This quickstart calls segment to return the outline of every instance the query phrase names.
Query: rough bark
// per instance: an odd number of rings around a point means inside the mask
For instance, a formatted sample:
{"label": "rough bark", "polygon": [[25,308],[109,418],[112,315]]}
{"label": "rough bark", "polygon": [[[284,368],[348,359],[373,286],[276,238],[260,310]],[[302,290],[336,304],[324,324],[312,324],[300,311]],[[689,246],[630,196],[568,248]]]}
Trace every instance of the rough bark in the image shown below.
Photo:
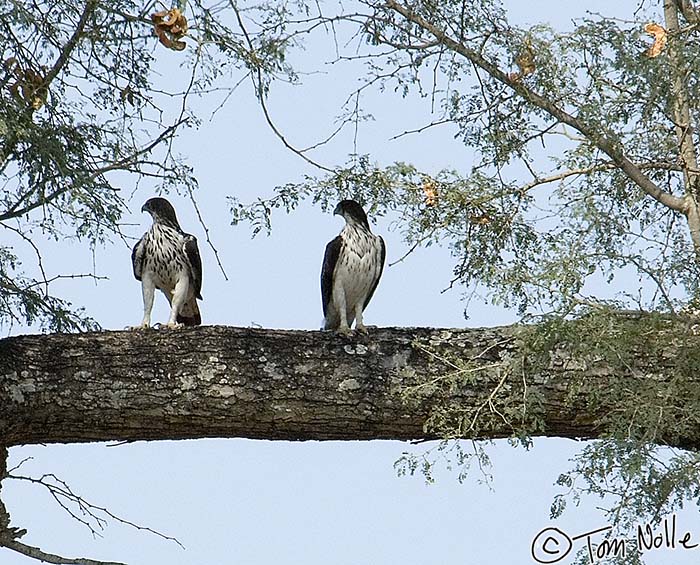
{"label": "rough bark", "polygon": [[[547,368],[528,373],[527,364],[515,371],[507,369],[520,354],[517,326],[482,329],[383,328],[370,330],[370,334],[345,337],[328,332],[286,331],[226,327],[21,336],[0,340],[0,446],[37,443],[229,437],[294,440],[430,439],[441,432],[425,424],[432,414],[461,413],[461,431],[466,435],[497,438],[517,434],[516,414],[529,410],[522,397],[536,398],[537,434],[560,437],[592,438],[606,432],[598,417],[614,409],[614,401],[597,395],[592,404],[580,387],[581,361],[572,362],[565,351],[552,352]],[[666,386],[656,359],[647,359],[640,353],[639,363],[622,374],[603,365],[590,366],[588,382],[601,391],[623,378],[626,386]],[[700,429],[673,440],[676,445],[695,447],[700,445]],[[664,357],[667,373],[673,374],[673,354]]]}

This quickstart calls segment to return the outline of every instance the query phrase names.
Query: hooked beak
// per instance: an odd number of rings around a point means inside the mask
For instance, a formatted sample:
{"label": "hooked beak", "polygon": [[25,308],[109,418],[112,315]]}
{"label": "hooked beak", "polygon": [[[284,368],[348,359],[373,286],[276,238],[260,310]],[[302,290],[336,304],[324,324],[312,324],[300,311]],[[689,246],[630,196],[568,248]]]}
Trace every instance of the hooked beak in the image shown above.
{"label": "hooked beak", "polygon": [[340,204],[338,204],[335,209],[334,211],[334,215],[342,215],[342,212]]}

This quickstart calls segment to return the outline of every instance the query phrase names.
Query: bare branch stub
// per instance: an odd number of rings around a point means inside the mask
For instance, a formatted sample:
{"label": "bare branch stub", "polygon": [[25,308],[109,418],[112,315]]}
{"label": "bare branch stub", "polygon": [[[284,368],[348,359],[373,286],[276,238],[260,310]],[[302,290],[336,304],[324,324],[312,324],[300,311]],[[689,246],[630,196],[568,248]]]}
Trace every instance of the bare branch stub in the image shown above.
{"label": "bare branch stub", "polygon": [[28,557],[35,559],[41,562],[63,565],[125,565],[124,563],[118,562],[109,562],[94,560],[86,558],[66,558],[58,555],[45,552],[38,548],[14,540],[6,541],[0,540],[0,546],[10,549]]}

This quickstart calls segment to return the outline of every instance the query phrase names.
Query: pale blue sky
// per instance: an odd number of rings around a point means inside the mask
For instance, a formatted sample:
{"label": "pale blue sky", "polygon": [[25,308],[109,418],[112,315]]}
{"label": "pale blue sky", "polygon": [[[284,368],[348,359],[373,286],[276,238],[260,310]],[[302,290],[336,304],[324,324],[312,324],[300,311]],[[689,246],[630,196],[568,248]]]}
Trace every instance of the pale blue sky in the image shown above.
{"label": "pale blue sky", "polygon": [[[133,565],[285,565],[381,565],[530,563],[530,543],[535,533],[549,524],[549,506],[558,489],[552,485],[582,444],[567,440],[538,440],[529,452],[498,442],[486,447],[494,462],[492,488],[479,483],[478,470],[462,485],[454,472],[439,471],[437,484],[427,485],[420,477],[398,478],[392,464],[406,450],[420,452],[430,445],[411,446],[398,442],[275,442],[240,440],[204,440],[173,442],[144,442],[113,447],[101,444],[12,448],[10,466],[29,456],[34,458],[22,467],[25,474],[55,473],[89,500],[129,520],[178,538],[186,548],[112,523],[98,540],[65,515],[41,489],[15,481],[3,483],[3,494],[15,526],[29,528],[23,541],[61,555],[120,561]],[[204,263],[202,315],[205,324],[313,329],[321,325],[319,275],[324,246],[342,228],[342,220],[305,204],[293,216],[276,215],[272,237],[251,240],[246,226],[231,227],[225,196],[234,194],[244,201],[270,194],[273,187],[316,172],[282,146],[265,123],[246,83],[210,121],[211,106],[202,106],[202,128],[182,135],[180,148],[201,179],[197,199],[230,280],[224,281],[190,203],[183,197],[171,196],[184,229],[198,236]],[[459,288],[442,294],[451,277],[452,262],[444,249],[433,247],[415,252],[407,261],[387,269],[365,317],[366,323],[384,326],[489,326],[514,321],[514,314],[474,300],[466,322]],[[384,95],[370,98],[375,119],[360,130],[357,150],[380,162],[407,161],[426,171],[466,167],[471,157],[447,127],[391,141],[392,136],[430,121],[428,101]],[[63,282],[55,287],[81,305],[107,329],[120,329],[140,322],[142,311],[140,287],[131,274],[129,247],[120,241],[92,255],[78,242],[51,243],[44,259],[47,272],[54,273],[69,261],[73,271],[89,273],[95,263],[97,274],[110,277],[106,282]],[[356,84],[331,68],[327,74],[303,77],[303,87],[274,86],[268,104],[278,126],[293,143],[305,147],[331,131],[337,108]],[[517,22],[548,21],[560,27],[587,9],[610,15],[611,1],[508,1]],[[569,510],[555,525],[574,535],[606,525],[590,500],[582,508]],[[133,198],[125,232],[138,238],[148,226],[151,218],[138,212],[155,187],[145,182]],[[354,149],[350,132],[313,156],[329,165],[342,164]],[[407,251],[387,217],[370,222],[387,241],[389,263]],[[696,563],[695,553],[659,551],[647,563]],[[28,565],[35,562],[0,548],[0,565]],[[700,521],[695,510],[683,514],[683,526],[700,534]],[[168,312],[163,298],[157,295],[153,321],[166,321]],[[311,48],[298,59],[310,69],[318,56]],[[613,3],[618,16],[637,2]],[[157,47],[156,53],[174,65],[174,56]]]}

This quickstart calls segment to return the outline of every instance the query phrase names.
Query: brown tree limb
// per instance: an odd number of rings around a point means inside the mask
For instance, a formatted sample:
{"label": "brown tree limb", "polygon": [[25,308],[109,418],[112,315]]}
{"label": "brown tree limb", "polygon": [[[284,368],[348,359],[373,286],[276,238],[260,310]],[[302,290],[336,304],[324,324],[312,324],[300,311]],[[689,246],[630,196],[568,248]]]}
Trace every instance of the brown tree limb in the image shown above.
{"label": "brown tree limb", "polygon": [[387,0],[386,6],[429,33],[448,49],[462,56],[497,80],[504,84],[530,103],[546,112],[559,121],[577,130],[611,158],[613,162],[625,172],[629,178],[646,193],[660,203],[683,214],[688,214],[688,201],[665,191],[655,183],[636,165],[625,156],[623,149],[603,132],[595,130],[583,121],[570,114],[545,97],[538,94],[520,80],[511,77],[476,51],[449,36],[441,29],[429,22],[409,8],[394,0]]}
{"label": "brown tree limb", "polygon": [[45,552],[40,549],[23,543],[16,540],[6,540],[0,539],[0,547],[4,547],[10,549],[26,556],[42,562],[60,565],[124,565],[123,563],[115,562],[109,562],[94,560],[86,558],[67,558],[57,555]]}
{"label": "brown tree limb", "polygon": [[[594,173],[613,170],[617,168],[617,164],[609,162],[602,162],[586,167],[566,170],[549,176],[536,178],[519,188],[519,192],[524,193],[542,185],[565,180],[573,176],[578,176],[589,175]],[[653,170],[682,171],[683,169],[678,165],[661,162],[656,163],[643,163],[636,165],[642,170]],[[700,172],[696,170],[696,173]]]}
{"label": "brown tree limb", "polygon": [[[178,330],[156,330],[22,336],[0,340],[0,443],[7,445],[123,440],[156,440],[214,437],[298,440],[436,439],[448,433],[478,438],[510,437],[520,433],[571,438],[594,438],[606,435],[605,416],[626,407],[619,398],[599,393],[619,386],[626,391],[658,389],[660,398],[677,372],[673,353],[657,356],[649,352],[648,344],[641,345],[634,359],[619,369],[593,359],[581,378],[582,362],[565,350],[552,352],[546,369],[533,369],[526,360],[513,370],[515,360],[526,354],[520,348],[520,326],[478,329],[383,328],[347,338],[330,332],[275,330],[213,326]],[[700,448],[700,429],[687,425],[679,435],[667,440],[661,432],[656,441],[686,448]],[[458,430],[443,431],[436,423],[435,414],[462,414]],[[503,413],[519,414],[538,423],[532,428]]]}
{"label": "brown tree limb", "polygon": [[687,20],[689,24],[693,25],[697,25],[700,21],[697,11],[693,4],[692,0],[675,0],[676,5],[683,15],[683,17]]}
{"label": "brown tree limb", "polygon": [[697,210],[700,193],[700,175],[694,172],[698,169],[698,161],[697,148],[694,141],[694,127],[691,115],[687,81],[688,67],[683,56],[682,47],[679,43],[680,27],[678,15],[678,7],[674,0],[664,0],[664,17],[667,31],[670,36],[667,49],[669,62],[668,68],[671,75],[673,110],[673,119],[678,140],[680,160],[683,166],[684,179],[687,201],[689,227],[696,253],[700,258],[700,217]]}

